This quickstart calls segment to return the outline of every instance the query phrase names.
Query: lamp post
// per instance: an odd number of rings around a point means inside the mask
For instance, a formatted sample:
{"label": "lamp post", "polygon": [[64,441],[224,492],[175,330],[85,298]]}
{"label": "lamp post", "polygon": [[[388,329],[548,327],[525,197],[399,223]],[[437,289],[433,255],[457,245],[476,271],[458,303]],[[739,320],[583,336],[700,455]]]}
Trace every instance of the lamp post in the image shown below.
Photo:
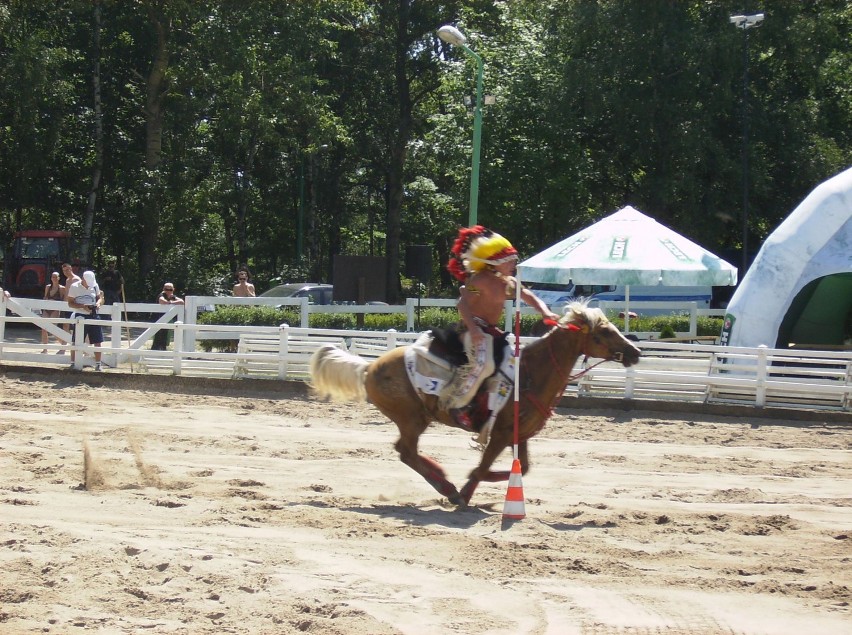
{"label": "lamp post", "polygon": [[479,171],[482,121],[483,63],[481,57],[466,45],[466,36],[455,27],[447,24],[438,29],[437,33],[440,39],[449,44],[460,47],[475,59],[477,66],[476,97],[474,112],[474,123],[472,153],[472,159],[469,212],[469,227],[477,224],[478,193],[479,187]]}
{"label": "lamp post", "polygon": [[760,25],[764,19],[764,13],[746,15],[732,15],[729,19],[731,24],[742,30],[744,35],[743,44],[743,75],[742,98],[742,159],[743,199],[742,222],[742,238],[743,248],[741,277],[745,275],[748,264],[748,223],[749,209],[748,194],[749,178],[748,155],[748,136],[749,130],[748,97],[749,29]]}

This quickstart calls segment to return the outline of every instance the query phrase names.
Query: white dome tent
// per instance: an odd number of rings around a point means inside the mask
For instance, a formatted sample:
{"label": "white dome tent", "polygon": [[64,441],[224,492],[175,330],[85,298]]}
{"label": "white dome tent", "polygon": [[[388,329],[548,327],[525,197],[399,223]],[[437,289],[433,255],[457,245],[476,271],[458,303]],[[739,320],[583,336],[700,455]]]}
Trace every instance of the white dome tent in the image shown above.
{"label": "white dome tent", "polygon": [[852,309],[852,167],[819,185],[804,200],[766,240],[729,304],[722,334],[722,343],[733,346],[750,347],[764,345],[774,348],[786,348],[793,345],[802,348],[842,347],[849,344]]}

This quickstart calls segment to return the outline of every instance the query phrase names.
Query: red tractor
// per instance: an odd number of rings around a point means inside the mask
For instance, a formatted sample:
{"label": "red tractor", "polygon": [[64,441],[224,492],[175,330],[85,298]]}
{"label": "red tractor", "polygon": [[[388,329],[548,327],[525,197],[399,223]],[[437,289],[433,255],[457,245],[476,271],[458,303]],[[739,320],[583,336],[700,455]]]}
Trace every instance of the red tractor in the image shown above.
{"label": "red tractor", "polygon": [[27,230],[14,233],[12,247],[6,251],[3,287],[16,297],[42,298],[45,286],[50,283],[50,276],[53,271],[60,272],[60,280],[63,284],[61,266],[62,262],[70,262],[78,276],[85,266],[80,242],[72,237],[68,232],[48,230]]}

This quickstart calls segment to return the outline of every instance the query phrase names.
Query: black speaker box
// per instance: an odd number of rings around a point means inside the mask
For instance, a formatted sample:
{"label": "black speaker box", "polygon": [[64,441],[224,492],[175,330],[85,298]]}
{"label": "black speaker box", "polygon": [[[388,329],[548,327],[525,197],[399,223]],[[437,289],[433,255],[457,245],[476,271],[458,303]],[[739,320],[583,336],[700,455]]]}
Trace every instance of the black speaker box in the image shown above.
{"label": "black speaker box", "polygon": [[417,280],[422,283],[426,284],[430,281],[432,274],[432,253],[430,245],[408,245],[406,248],[406,276]]}

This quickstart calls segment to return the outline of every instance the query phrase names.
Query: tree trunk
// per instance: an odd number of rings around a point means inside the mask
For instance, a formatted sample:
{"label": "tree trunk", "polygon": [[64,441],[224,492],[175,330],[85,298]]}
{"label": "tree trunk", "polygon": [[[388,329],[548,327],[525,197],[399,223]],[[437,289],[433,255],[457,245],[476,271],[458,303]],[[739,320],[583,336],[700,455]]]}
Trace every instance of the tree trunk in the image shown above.
{"label": "tree trunk", "polygon": [[149,10],[149,18],[155,30],[156,37],[153,46],[152,65],[146,80],[146,101],[145,108],[146,132],[146,148],[145,157],[146,177],[149,181],[149,194],[142,209],[141,228],[140,272],[144,280],[148,280],[155,269],[159,231],[160,209],[160,179],[158,173],[162,158],[163,98],[167,89],[165,77],[169,61],[169,25],[166,17],[152,6]]}
{"label": "tree trunk", "polygon": [[95,0],[93,14],[93,44],[92,48],[93,64],[92,76],[95,135],[95,161],[92,169],[90,189],[83,224],[83,239],[81,247],[81,257],[85,263],[91,263],[92,231],[98,193],[102,176],[104,147],[103,122],[100,77],[100,63],[101,55],[100,38],[102,22],[102,8],[100,0]]}
{"label": "tree trunk", "polygon": [[399,2],[394,61],[395,66],[394,70],[398,104],[397,132],[392,142],[388,181],[388,201],[386,251],[388,269],[386,275],[388,302],[393,304],[398,302],[401,294],[401,287],[399,275],[400,262],[401,217],[404,198],[404,171],[412,122],[412,101],[410,91],[410,80],[407,73],[408,52],[407,37],[410,9],[410,0],[404,0]]}
{"label": "tree trunk", "polygon": [[235,168],[235,182],[237,190],[237,203],[235,227],[236,234],[238,266],[243,265],[248,265],[247,218],[248,210],[249,190],[251,186],[254,164],[260,145],[254,138],[249,145],[244,166]]}

